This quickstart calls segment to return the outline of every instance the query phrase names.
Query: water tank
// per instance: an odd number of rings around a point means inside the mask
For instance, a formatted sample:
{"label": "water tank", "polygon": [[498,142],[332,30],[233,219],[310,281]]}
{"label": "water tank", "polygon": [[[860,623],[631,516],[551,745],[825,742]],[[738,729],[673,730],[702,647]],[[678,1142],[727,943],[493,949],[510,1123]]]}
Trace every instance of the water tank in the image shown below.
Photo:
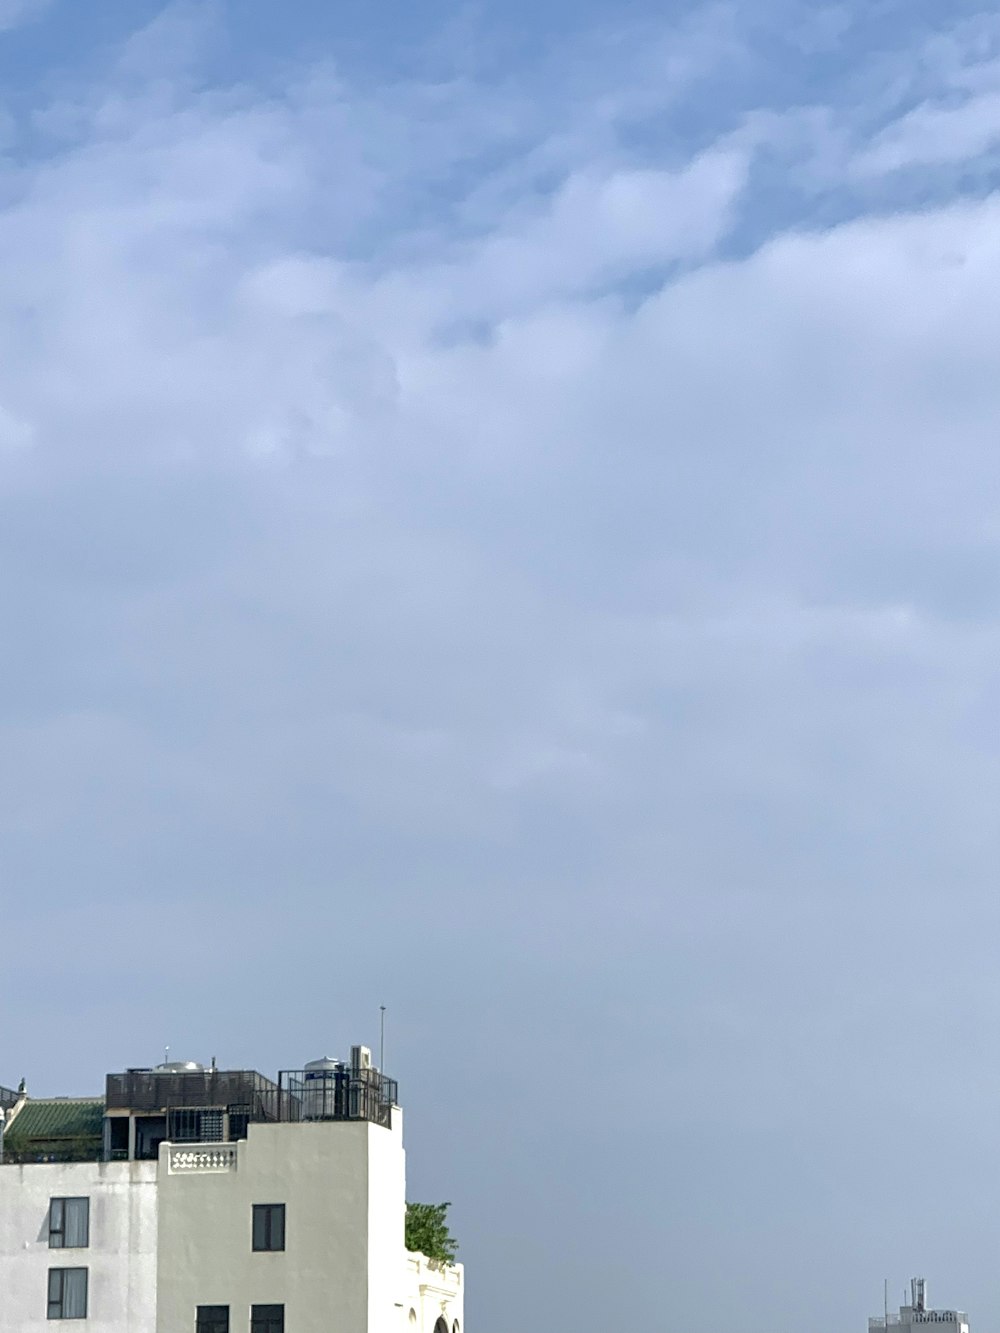
{"label": "water tank", "polygon": [[307,1063],[304,1070],[302,1102],[302,1117],[307,1120],[332,1118],[338,1114],[342,1098],[342,1086],[345,1066],[343,1062],[327,1056]]}
{"label": "water tank", "polygon": [[204,1072],[204,1066],[198,1062],[188,1061],[177,1061],[159,1064],[151,1071],[155,1074],[172,1074],[199,1073]]}

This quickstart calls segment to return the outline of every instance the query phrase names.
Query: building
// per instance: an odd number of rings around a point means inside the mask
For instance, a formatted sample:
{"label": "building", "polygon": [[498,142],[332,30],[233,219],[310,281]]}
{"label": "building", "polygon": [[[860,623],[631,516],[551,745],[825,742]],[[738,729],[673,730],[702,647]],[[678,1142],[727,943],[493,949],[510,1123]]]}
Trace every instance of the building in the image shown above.
{"label": "building", "polygon": [[886,1312],[883,1316],[870,1318],[868,1322],[869,1333],[882,1333],[890,1329],[895,1333],[969,1333],[968,1316],[963,1312],[948,1309],[934,1310],[929,1308],[927,1302],[927,1284],[925,1278],[913,1278],[911,1282],[910,1304],[901,1305],[898,1315]]}
{"label": "building", "polygon": [[32,1333],[59,1319],[84,1319],[95,1333],[452,1333],[463,1333],[463,1266],[443,1266],[405,1250],[405,1162],[396,1083],[373,1066],[368,1048],[357,1046],[346,1062],[325,1058],[271,1080],[255,1072],[177,1063],[107,1075],[104,1098],[36,1099],[0,1088],[2,1163],[0,1167],[0,1329]]}

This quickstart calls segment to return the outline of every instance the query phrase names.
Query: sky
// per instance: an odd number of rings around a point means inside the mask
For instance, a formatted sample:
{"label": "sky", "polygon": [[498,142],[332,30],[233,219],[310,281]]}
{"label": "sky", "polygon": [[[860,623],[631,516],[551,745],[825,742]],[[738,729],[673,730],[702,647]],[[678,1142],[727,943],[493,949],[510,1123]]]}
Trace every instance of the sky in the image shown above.
{"label": "sky", "polygon": [[298,0],[0,0],[0,1081],[42,1094],[100,1092],[106,1071],[186,1057],[273,1073],[378,1037],[378,1006],[387,1006],[386,1063],[402,1087],[412,1198],[452,1201],[475,1333],[597,1333],[617,1324],[690,1333],[851,1332],[922,1273],[934,1304],[968,1309],[975,1333],[1000,1329],[1000,898],[1000,452],[1000,15],[968,0],[724,0],[720,3]]}

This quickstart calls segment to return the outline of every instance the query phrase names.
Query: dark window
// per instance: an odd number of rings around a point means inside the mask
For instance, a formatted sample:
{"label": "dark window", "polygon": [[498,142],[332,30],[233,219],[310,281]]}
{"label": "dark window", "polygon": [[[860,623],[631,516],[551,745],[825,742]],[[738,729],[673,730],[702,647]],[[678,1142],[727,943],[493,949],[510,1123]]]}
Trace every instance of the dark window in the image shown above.
{"label": "dark window", "polygon": [[137,1160],[157,1160],[159,1147],[167,1137],[167,1116],[144,1116],[135,1118],[136,1134],[136,1145],[135,1156]]}
{"label": "dark window", "polygon": [[176,1143],[199,1143],[224,1141],[224,1113],[221,1108],[195,1108],[175,1107],[168,1111],[167,1133],[170,1141]]}
{"label": "dark window", "polygon": [[170,1108],[168,1115],[167,1133],[169,1141],[174,1143],[197,1142],[201,1141],[201,1114],[200,1110],[189,1108]]}
{"label": "dark window", "polygon": [[257,1204],[253,1206],[252,1245],[253,1251],[283,1251],[285,1247],[285,1204]]}
{"label": "dark window", "polygon": [[89,1197],[57,1197],[50,1200],[49,1221],[49,1248],[86,1248],[89,1244]]}
{"label": "dark window", "polygon": [[224,1305],[205,1305],[197,1307],[196,1318],[196,1333],[229,1333],[229,1307]]}
{"label": "dark window", "polygon": [[252,1305],[251,1310],[251,1333],[284,1333],[284,1306],[279,1304],[269,1304],[267,1305]]}
{"label": "dark window", "polygon": [[251,1108],[243,1104],[233,1104],[228,1107],[229,1125],[229,1137],[230,1141],[248,1138],[248,1126],[250,1122]]}
{"label": "dark window", "polygon": [[87,1315],[88,1273],[87,1268],[61,1268],[48,1270],[48,1319],[85,1319]]}

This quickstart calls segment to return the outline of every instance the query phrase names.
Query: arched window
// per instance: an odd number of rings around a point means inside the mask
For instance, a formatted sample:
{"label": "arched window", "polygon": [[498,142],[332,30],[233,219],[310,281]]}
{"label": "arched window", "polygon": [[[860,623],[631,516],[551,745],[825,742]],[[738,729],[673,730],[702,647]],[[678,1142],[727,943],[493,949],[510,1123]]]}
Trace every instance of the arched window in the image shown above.
{"label": "arched window", "polygon": [[434,1333],[450,1333],[449,1327],[447,1322],[443,1316],[439,1316],[434,1327]]}
{"label": "arched window", "polygon": [[416,1324],[417,1320],[417,1314],[415,1308],[410,1308],[408,1318],[410,1324]]}

